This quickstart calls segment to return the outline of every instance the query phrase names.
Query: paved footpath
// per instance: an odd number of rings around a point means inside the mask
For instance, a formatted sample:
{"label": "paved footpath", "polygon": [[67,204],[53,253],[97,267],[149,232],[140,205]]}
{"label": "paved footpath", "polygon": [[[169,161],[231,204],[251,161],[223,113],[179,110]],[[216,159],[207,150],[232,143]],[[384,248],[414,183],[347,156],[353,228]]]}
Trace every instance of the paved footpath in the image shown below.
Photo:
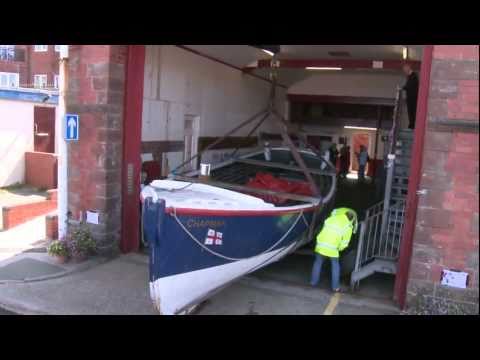
{"label": "paved footpath", "polygon": [[[8,283],[0,284],[0,306],[9,311],[25,314],[120,315],[157,315],[149,296],[148,283],[148,257],[137,254],[125,255],[83,271],[76,272],[64,277],[49,280],[26,283]],[[197,309],[196,315],[273,315],[277,314],[300,315],[335,315],[350,314],[355,315],[394,314],[399,313],[390,303],[358,297],[349,294],[335,295],[326,289],[314,288],[288,284],[284,282],[261,279],[249,275],[222,290]]]}

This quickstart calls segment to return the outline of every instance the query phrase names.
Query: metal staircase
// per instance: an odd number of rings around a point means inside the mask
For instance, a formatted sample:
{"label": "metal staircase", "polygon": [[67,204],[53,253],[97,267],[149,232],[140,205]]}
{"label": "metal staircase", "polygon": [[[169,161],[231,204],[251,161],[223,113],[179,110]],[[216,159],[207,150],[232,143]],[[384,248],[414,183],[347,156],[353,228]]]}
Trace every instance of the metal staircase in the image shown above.
{"label": "metal staircase", "polygon": [[385,195],[384,200],[367,209],[365,218],[361,224],[355,267],[351,275],[351,289],[357,289],[361,280],[376,273],[396,274],[398,260],[405,216],[405,208],[410,170],[411,155],[414,134],[412,130],[404,130],[398,129],[398,116],[400,108],[400,100],[401,90],[398,88],[395,104],[393,124],[389,137],[388,156],[386,167]]}

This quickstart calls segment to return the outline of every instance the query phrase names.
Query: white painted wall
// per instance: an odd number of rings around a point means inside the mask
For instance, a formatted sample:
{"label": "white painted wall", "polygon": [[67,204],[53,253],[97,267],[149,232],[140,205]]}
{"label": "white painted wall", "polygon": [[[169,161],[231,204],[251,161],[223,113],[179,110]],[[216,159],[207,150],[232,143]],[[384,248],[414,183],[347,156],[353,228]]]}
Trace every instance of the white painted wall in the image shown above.
{"label": "white painted wall", "polygon": [[[142,133],[142,141],[177,140],[183,140],[184,114],[200,115],[200,136],[221,136],[240,122],[245,120],[266,106],[268,98],[270,83],[244,74],[237,70],[189,52],[175,46],[167,45],[146,47],[146,57]],[[277,108],[283,113],[285,104],[285,91],[279,88],[278,93]],[[275,129],[270,121],[262,126],[262,131],[271,131]],[[250,129],[244,128],[233,136],[245,136]]]}
{"label": "white painted wall", "polygon": [[8,186],[17,183],[23,183],[25,179],[25,152],[34,150],[34,106],[54,107],[54,105],[42,104],[26,101],[0,99],[0,187]]}
{"label": "white painted wall", "polygon": [[395,98],[397,85],[402,85],[406,82],[404,76],[400,73],[380,73],[364,72],[356,73],[339,71],[341,72],[325,72],[313,75],[308,78],[290,86],[287,93],[292,94],[324,95],[339,96],[368,97],[391,98]]}
{"label": "white painted wall", "polygon": [[27,102],[0,99],[0,187],[8,186],[18,182],[23,182],[25,175],[25,159],[24,155],[26,151],[33,151],[34,143],[33,131],[34,111],[34,104]]}

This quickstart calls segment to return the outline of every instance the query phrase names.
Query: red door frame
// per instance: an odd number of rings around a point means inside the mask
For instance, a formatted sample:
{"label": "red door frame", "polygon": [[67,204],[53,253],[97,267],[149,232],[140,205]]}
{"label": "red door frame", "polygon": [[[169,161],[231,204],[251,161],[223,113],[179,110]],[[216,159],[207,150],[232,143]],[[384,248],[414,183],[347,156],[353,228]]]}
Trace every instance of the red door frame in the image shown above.
{"label": "red door frame", "polygon": [[430,83],[430,78],[433,54],[433,45],[425,45],[423,53],[422,66],[417,107],[416,122],[412,155],[411,169],[408,188],[408,192],[406,204],[406,216],[399,256],[398,270],[395,282],[394,295],[402,310],[405,306],[407,286],[413,245],[413,239],[415,227],[418,202],[418,198],[417,191],[420,184],[424,145],[428,108],[428,103]]}
{"label": "red door frame", "polygon": [[[140,239],[139,233],[140,225],[139,200],[140,189],[141,153],[141,137],[144,81],[145,51],[145,45],[129,45],[127,57],[124,105],[123,134],[122,190],[122,202],[121,235],[120,248],[123,253],[136,251],[139,249]],[[132,172],[129,175],[129,164]],[[129,178],[132,183],[128,184]]]}
{"label": "red door frame", "polygon": [[[34,106],[34,126],[32,130],[34,134],[34,151],[36,152],[55,153],[55,111],[56,111],[55,107]],[[39,137],[36,132],[41,133],[45,132],[49,134],[44,137]]]}

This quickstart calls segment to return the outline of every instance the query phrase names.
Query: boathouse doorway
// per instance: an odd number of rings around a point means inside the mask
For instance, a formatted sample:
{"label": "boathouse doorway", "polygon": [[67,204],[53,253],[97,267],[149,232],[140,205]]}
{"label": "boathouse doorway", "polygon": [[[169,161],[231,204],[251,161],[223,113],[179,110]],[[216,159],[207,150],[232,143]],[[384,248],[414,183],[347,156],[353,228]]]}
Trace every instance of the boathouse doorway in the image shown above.
{"label": "boathouse doorway", "polygon": [[[254,82],[251,78],[262,77],[261,69],[249,77],[242,73],[235,75],[239,69],[214,59],[211,55],[206,56],[199,50],[202,46],[196,46],[194,50],[171,46],[130,46],[128,58],[124,126],[124,152],[122,230],[122,250],[126,252],[139,250],[141,241],[141,223],[139,199],[143,158],[158,164],[155,168],[161,178],[165,176],[192,153],[197,152],[214,141],[233,124],[238,123],[261,106],[269,85],[265,79],[258,79]],[[351,179],[345,179],[339,186],[335,206],[351,206],[359,209],[362,214],[378,200],[376,182],[363,184],[361,188]],[[271,275],[284,279],[308,279],[312,258],[300,253],[259,271],[257,275],[265,278]],[[391,127],[382,128],[383,120],[392,115],[387,108],[392,105],[392,97],[384,101],[376,97],[359,96],[361,105],[378,105],[378,115],[368,127],[377,129],[375,149],[376,160],[382,161],[386,144],[382,139]],[[326,130],[333,143],[365,144],[371,149],[373,139],[370,133],[351,138],[344,130],[336,132],[332,123],[337,120],[328,116]],[[244,133],[229,139],[230,143],[222,146],[209,153],[209,158],[212,162],[224,160],[233,146],[239,144],[246,150],[252,147],[252,140]],[[394,281],[384,280],[388,276],[380,275],[377,283],[374,276],[363,283],[372,282],[372,292],[393,293]],[[288,94],[295,83],[283,87],[284,100],[290,104],[286,117],[290,119],[296,107],[292,105],[292,99],[306,98],[301,94]],[[353,96],[319,95],[313,101],[336,102],[342,100],[351,105]],[[415,132],[419,142],[423,141],[421,125],[426,119],[419,117],[416,124],[420,129]],[[414,211],[414,195],[409,193],[406,201],[411,203],[407,209]],[[183,69],[180,73],[167,70],[169,66],[179,65]],[[302,83],[303,89],[320,92],[317,88],[312,90],[312,83]],[[312,124],[308,123],[302,128],[311,135],[316,136],[311,130]],[[407,226],[413,226],[414,218],[407,215]],[[408,268],[402,267],[401,278],[406,279]],[[342,123],[342,127],[363,125],[356,122],[352,124]],[[414,181],[419,175],[418,170],[410,175]],[[363,110],[359,106],[354,110],[367,113],[372,109]],[[235,94],[235,82],[242,84]],[[205,79],[210,88],[200,86]],[[245,82],[252,86],[247,93]],[[411,161],[421,162],[417,155]],[[261,129],[271,133],[273,128]],[[355,158],[353,145],[351,159]],[[338,116],[345,121],[352,119]],[[199,165],[191,163],[192,169]],[[204,67],[199,72],[197,66]],[[336,107],[329,106],[332,112]],[[222,72],[222,76],[218,76],[217,72]],[[410,256],[406,248],[405,255]]]}

